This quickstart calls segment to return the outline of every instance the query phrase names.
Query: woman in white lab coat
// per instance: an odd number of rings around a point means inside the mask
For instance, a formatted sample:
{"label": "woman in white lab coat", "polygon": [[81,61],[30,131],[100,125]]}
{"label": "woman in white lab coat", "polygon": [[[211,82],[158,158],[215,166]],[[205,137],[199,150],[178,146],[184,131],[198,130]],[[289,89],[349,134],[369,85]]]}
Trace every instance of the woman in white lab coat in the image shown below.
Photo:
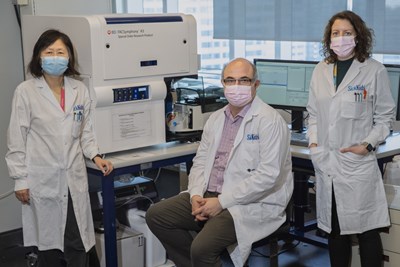
{"label": "woman in white lab coat", "polygon": [[333,16],[326,27],[323,40],[323,46],[325,59],[316,66],[311,80],[309,100],[307,109],[309,113],[309,125],[308,132],[311,156],[314,166],[317,182],[317,211],[318,227],[329,233],[329,247],[331,266],[349,266],[351,255],[351,243],[350,234],[357,234],[360,247],[361,266],[382,266],[382,246],[378,229],[390,225],[388,209],[381,174],[376,160],[375,149],[389,134],[395,108],[390,89],[390,83],[387,72],[384,66],[370,57],[372,47],[372,32],[358,15],[350,11],[343,11]]}
{"label": "woman in white lab coat", "polygon": [[67,35],[55,30],[48,30],[41,35],[35,45],[31,62],[29,63],[28,70],[34,78],[21,83],[15,91],[8,133],[8,148],[6,159],[10,175],[15,181],[15,195],[22,204],[24,246],[35,246],[39,249],[38,266],[62,266],[59,258],[64,257],[68,266],[81,267],[88,266],[89,251],[95,244],[93,223],[88,192],[88,184],[84,156],[93,160],[104,175],[108,175],[113,169],[111,162],[101,159],[89,117],[90,101],[87,88],[81,82],[69,77],[80,74],[75,67],[75,58],[73,46]]}

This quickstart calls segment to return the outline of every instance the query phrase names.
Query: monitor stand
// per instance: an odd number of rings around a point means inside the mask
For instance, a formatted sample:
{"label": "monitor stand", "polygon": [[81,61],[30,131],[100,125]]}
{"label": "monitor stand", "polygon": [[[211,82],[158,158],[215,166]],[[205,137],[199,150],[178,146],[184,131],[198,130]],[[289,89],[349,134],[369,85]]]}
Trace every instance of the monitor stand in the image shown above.
{"label": "monitor stand", "polygon": [[303,132],[304,127],[303,122],[304,121],[303,116],[303,111],[298,111],[292,110],[291,113],[291,128],[293,132]]}

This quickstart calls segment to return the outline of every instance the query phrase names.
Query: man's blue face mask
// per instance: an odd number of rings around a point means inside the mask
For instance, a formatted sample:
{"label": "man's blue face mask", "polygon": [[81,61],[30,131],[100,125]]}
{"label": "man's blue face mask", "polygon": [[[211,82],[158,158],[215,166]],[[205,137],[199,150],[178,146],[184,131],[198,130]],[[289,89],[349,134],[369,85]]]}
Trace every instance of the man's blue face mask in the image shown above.
{"label": "man's blue face mask", "polygon": [[56,76],[60,76],[61,75],[67,70],[68,66],[69,58],[57,56],[49,56],[47,57],[41,57],[41,66],[44,72],[45,72],[50,75]]}

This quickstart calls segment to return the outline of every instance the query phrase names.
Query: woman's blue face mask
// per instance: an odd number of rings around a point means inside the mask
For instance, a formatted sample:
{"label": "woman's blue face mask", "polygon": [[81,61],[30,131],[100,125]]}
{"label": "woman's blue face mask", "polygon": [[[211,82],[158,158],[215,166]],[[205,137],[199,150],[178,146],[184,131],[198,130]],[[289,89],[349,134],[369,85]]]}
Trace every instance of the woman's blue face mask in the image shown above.
{"label": "woman's blue face mask", "polygon": [[59,76],[61,75],[67,70],[68,66],[69,58],[65,57],[55,56],[47,56],[45,57],[41,57],[41,66],[44,72],[50,75],[55,76]]}

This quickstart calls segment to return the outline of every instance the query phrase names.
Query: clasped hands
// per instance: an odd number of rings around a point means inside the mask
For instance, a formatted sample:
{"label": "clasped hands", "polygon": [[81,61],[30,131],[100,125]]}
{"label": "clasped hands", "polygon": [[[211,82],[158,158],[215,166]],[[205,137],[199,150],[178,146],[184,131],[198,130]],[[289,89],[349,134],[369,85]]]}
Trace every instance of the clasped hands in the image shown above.
{"label": "clasped hands", "polygon": [[222,207],[217,197],[205,198],[202,197],[198,195],[196,195],[192,197],[192,214],[195,218],[195,221],[205,221],[212,217],[216,216],[217,215],[222,211]]}

